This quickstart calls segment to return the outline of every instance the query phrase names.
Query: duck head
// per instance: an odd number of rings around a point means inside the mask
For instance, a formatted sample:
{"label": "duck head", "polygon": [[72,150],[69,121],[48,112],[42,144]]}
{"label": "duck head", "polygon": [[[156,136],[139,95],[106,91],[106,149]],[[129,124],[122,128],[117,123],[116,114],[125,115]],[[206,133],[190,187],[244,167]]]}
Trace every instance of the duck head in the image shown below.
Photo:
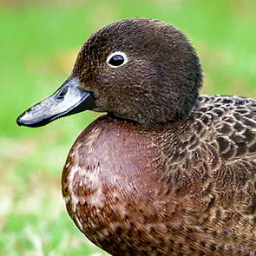
{"label": "duck head", "polygon": [[70,76],[64,83],[53,95],[37,104],[23,113],[17,120],[18,124],[32,127],[44,125],[58,118],[86,110],[91,110],[108,113],[114,117],[131,120],[141,124],[158,124],[177,121],[183,119],[188,115],[196,101],[202,81],[202,75],[198,57],[193,48],[186,38],[179,30],[168,24],[157,20],[147,19],[130,19],[114,23],[100,30],[90,37],[80,50],[75,64]]}

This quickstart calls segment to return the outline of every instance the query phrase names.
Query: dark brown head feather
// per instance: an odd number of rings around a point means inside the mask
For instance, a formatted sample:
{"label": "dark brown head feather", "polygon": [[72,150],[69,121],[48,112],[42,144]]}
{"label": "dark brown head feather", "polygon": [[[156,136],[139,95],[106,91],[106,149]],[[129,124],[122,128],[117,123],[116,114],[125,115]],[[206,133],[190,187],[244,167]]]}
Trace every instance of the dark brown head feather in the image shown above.
{"label": "dark brown head feather", "polygon": [[[120,118],[132,120],[139,123],[165,123],[172,122],[183,119],[188,115],[195,103],[202,80],[201,69],[198,58],[193,48],[184,35],[178,30],[171,25],[157,20],[139,19],[131,19],[117,22],[110,25],[100,30],[96,33],[85,43],[78,56],[72,75],[73,77],[77,77],[83,83],[84,89],[94,92],[98,111],[105,111]],[[108,66],[106,62],[108,56],[112,53],[118,51],[124,52],[128,56],[128,61],[125,65],[114,69]]]}

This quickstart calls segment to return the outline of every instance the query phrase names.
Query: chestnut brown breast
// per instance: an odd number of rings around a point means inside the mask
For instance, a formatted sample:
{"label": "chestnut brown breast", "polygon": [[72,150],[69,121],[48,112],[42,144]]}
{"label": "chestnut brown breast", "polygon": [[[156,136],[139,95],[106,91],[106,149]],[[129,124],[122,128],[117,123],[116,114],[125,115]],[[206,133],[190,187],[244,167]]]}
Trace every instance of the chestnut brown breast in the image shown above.
{"label": "chestnut brown breast", "polygon": [[[90,239],[98,245],[105,248],[106,243],[112,244],[109,249],[112,253],[121,242],[114,243],[113,237],[119,241],[123,239],[120,233],[127,232],[138,237],[140,231],[138,229],[136,235],[133,231],[135,227],[132,222],[136,221],[136,228],[144,229],[146,222],[152,218],[155,219],[156,214],[168,202],[157,200],[155,193],[156,183],[158,179],[157,163],[160,153],[157,148],[152,136],[137,125],[123,121],[119,121],[108,117],[104,117],[99,119],[81,133],[71,150],[63,173],[63,193],[66,200],[69,213],[81,231]],[[119,252],[123,255],[128,255],[127,245],[124,244],[122,251],[119,247]],[[155,212],[147,207],[152,203],[158,210]]]}

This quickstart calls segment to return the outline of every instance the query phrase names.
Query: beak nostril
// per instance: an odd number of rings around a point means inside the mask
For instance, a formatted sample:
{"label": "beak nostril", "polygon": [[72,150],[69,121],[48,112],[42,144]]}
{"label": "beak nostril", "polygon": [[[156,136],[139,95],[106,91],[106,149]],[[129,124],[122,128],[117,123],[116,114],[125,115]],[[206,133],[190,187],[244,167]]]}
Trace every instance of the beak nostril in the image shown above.
{"label": "beak nostril", "polygon": [[65,87],[57,93],[55,98],[59,100],[62,100],[65,96],[68,90],[68,89],[69,88]]}

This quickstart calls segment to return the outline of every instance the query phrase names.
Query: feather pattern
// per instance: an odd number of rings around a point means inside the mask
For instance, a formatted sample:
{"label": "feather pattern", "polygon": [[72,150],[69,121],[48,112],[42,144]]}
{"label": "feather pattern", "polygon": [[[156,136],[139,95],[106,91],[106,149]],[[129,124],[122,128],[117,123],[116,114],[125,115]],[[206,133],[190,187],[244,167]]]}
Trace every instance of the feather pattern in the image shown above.
{"label": "feather pattern", "polygon": [[[164,126],[156,125],[146,129],[132,122],[115,119],[105,116],[100,118],[84,131],[78,138],[70,152],[63,175],[63,194],[66,199],[68,212],[82,232],[95,243],[113,255],[192,255],[255,255],[256,251],[255,241],[256,237],[256,195],[255,191],[256,155],[256,100],[233,96],[201,95],[188,117],[184,120]],[[97,155],[99,146],[101,154]],[[72,185],[68,186],[69,181]]]}

